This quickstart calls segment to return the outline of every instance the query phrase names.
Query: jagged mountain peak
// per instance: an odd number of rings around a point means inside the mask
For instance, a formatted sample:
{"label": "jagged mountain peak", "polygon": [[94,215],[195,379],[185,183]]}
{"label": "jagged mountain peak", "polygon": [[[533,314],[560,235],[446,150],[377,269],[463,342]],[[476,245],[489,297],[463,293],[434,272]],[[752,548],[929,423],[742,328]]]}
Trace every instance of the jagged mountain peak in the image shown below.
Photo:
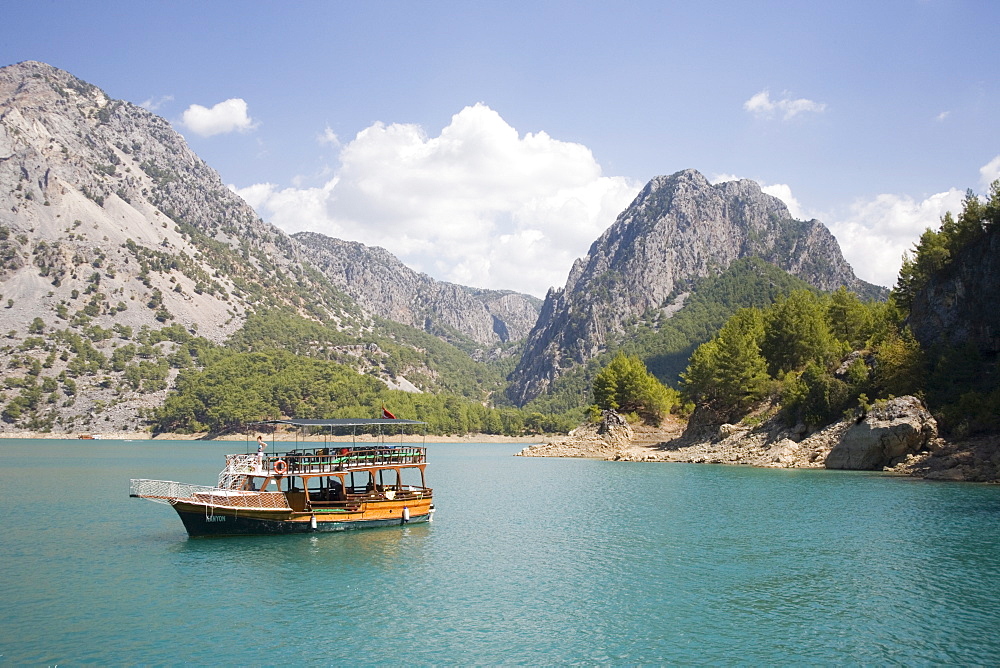
{"label": "jagged mountain peak", "polygon": [[838,243],[820,221],[795,221],[782,201],[763,192],[757,183],[746,179],[712,185],[698,170],[689,169],[651,179],[617,220],[593,243],[587,256],[574,262],[564,289],[549,291],[537,325],[531,332],[521,363],[515,372],[509,397],[521,405],[545,391],[566,369],[589,361],[602,351],[611,337],[625,335],[628,321],[660,312],[667,316],[674,312],[696,280],[717,274],[742,257],[758,257],[826,291],[843,285],[869,297],[885,292],[858,279],[842,255]]}

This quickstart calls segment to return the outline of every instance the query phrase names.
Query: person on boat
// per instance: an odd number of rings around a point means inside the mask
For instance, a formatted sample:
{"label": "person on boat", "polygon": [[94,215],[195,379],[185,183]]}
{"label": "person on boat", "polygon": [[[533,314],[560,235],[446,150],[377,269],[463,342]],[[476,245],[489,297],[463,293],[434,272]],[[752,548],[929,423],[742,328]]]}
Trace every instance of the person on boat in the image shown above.
{"label": "person on boat", "polygon": [[257,438],[258,448],[256,455],[256,464],[258,469],[262,469],[262,462],[265,450],[267,445],[260,433]]}

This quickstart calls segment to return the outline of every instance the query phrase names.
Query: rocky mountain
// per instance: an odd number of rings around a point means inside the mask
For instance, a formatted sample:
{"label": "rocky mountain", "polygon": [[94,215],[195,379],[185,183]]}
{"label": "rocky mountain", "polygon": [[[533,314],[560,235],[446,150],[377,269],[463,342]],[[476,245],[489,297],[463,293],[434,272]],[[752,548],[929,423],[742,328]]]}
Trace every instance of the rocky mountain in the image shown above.
{"label": "rocky mountain", "polygon": [[603,351],[611,338],[623,336],[639,322],[651,322],[671,315],[681,308],[699,279],[718,274],[739,258],[759,257],[818,288],[831,291],[842,285],[866,297],[882,297],[886,290],[859,280],[843,257],[836,240],[820,221],[795,221],[782,201],[762,192],[757,182],[743,180],[712,185],[696,170],[688,170],[652,179],[610,228],[593,243],[587,256],[574,263],[564,288],[549,290],[537,324],[531,331],[522,360],[513,374],[509,397],[520,406],[545,392],[565,371],[589,361]]}
{"label": "rocky mountain", "polygon": [[[335,332],[337,344],[315,342],[325,359],[340,359],[397,387],[433,389],[446,379],[430,360],[448,358],[452,371],[462,365],[451,356],[455,348],[439,349],[408,327],[381,327],[379,317],[394,318],[463,344],[464,349],[495,348],[525,335],[538,307],[531,297],[438,284],[407,270],[386,252],[310,235],[309,247],[259,218],[185,142],[167,121],[129,102],[114,99],[95,86],[52,66],[31,61],[0,68],[0,330],[6,337],[0,348],[6,379],[0,391],[0,429],[127,430],[140,427],[142,412],[159,405],[198,344],[193,338],[221,345],[238,333],[244,348],[253,349],[243,328],[253,314],[293,313]],[[375,340],[412,348],[405,369],[388,359]],[[411,286],[384,304],[363,296],[385,294],[393,280]],[[426,380],[426,388],[394,376],[401,370]],[[329,276],[318,267],[320,255]]]}
{"label": "rocky mountain", "polygon": [[21,331],[38,316],[49,322],[68,321],[79,310],[96,325],[156,326],[171,321],[193,328],[210,340],[220,342],[240,326],[247,312],[263,303],[293,305],[309,294],[327,302],[327,318],[347,318],[344,299],[302,272],[298,246],[279,230],[261,221],[252,209],[222,183],[220,176],[193,153],[164,119],[127,102],[110,99],[102,90],[65,72],[41,63],[27,62],[0,69],[0,221],[4,236],[0,279],[8,307],[0,313],[0,329]]}
{"label": "rocky mountain", "polygon": [[332,238],[312,232],[299,232],[292,237],[306,248],[310,259],[336,287],[350,296],[367,312],[424,330],[465,349],[486,347],[496,350],[505,344],[524,339],[536,321],[541,303],[537,298],[510,291],[482,290],[440,281],[408,268],[385,249]]}
{"label": "rocky mountain", "polygon": [[211,343],[225,342],[254,311],[286,308],[345,331],[361,331],[368,323],[359,308],[304,262],[299,244],[259,218],[251,208],[225,186],[217,173],[196,156],[165,120],[128,102],[112,99],[100,89],[64,71],[36,61],[0,68],[0,287],[4,308],[0,308],[0,330],[7,334],[0,356],[7,375],[1,392],[3,429],[131,429],[140,426],[142,412],[158,405],[189,357],[188,342],[195,335]]}

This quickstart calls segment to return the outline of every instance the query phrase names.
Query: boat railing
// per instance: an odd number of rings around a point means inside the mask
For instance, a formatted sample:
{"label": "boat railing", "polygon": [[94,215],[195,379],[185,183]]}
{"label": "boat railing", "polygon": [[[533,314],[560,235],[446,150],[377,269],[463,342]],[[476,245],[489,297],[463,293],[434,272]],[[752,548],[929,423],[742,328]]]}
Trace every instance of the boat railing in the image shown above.
{"label": "boat railing", "polygon": [[385,466],[426,464],[426,447],[405,446],[398,446],[322,448],[289,451],[268,456],[265,460],[265,465],[268,470],[279,474],[279,468],[285,468],[288,475],[299,474],[330,473]]}
{"label": "boat railing", "polygon": [[226,456],[226,467],[220,472],[218,480],[218,487],[224,489],[239,489],[243,488],[246,477],[253,474],[257,469],[260,464],[256,454],[235,454]]}
{"label": "boat railing", "polygon": [[190,497],[194,489],[201,486],[171,481],[140,479],[130,479],[130,497],[137,498],[144,498],[158,503],[171,504],[175,503],[177,499]]}
{"label": "boat railing", "polygon": [[291,510],[284,492],[269,492],[226,489],[203,485],[196,485],[171,481],[140,479],[131,479],[130,484],[130,497],[145,498],[155,502],[174,504],[181,502],[201,504],[210,507],[242,508],[249,509],[272,509]]}

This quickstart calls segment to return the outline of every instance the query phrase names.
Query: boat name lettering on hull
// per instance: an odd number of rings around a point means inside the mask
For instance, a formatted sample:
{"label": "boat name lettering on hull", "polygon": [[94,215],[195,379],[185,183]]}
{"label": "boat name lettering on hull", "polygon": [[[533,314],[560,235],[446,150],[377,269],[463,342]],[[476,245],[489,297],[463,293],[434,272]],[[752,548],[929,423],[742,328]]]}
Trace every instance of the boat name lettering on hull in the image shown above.
{"label": "boat name lettering on hull", "polygon": [[226,517],[222,515],[217,515],[215,516],[209,516],[205,518],[206,522],[226,522]]}

